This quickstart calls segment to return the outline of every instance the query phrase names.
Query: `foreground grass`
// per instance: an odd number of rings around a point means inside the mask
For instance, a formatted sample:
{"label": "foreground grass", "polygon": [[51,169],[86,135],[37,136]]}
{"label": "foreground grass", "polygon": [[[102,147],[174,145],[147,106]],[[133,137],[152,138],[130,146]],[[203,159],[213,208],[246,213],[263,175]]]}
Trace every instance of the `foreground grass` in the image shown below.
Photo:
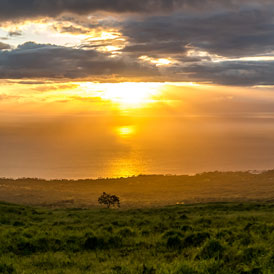
{"label": "foreground grass", "polygon": [[0,273],[118,273],[122,274],[139,273],[145,274],[168,273],[274,273],[274,204],[263,204],[249,203],[239,204],[221,203],[198,205],[185,205],[155,209],[130,210],[126,211],[119,210],[79,209],[59,209],[53,210],[12,205],[1,203],[0,208]]}

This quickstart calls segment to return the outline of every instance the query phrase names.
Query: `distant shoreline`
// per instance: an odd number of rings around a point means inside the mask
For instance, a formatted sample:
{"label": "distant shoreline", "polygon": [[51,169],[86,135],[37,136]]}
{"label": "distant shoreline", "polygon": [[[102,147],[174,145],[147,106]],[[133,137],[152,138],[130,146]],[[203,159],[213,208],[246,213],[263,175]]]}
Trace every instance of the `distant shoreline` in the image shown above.
{"label": "distant shoreline", "polygon": [[257,175],[268,172],[274,172],[274,169],[267,169],[265,170],[252,170],[240,171],[242,170],[234,171],[207,171],[195,173],[183,174],[142,174],[134,175],[126,177],[127,176],[117,177],[103,177],[91,178],[93,177],[87,178],[56,178],[24,177],[25,176],[19,177],[0,177],[0,180],[12,180],[16,181],[25,180],[34,180],[50,182],[51,181],[87,181],[108,180],[127,179],[146,176],[147,177],[151,176],[151,177],[155,176],[172,177],[185,177],[183,176],[192,177],[199,176],[209,174],[214,174],[219,173],[223,174],[240,173],[247,173],[255,175]]}

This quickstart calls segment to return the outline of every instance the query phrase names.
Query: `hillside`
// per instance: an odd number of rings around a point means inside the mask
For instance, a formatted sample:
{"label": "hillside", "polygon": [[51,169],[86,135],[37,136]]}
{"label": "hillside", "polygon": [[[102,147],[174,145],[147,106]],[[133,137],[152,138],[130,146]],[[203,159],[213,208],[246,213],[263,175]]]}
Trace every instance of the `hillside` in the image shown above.
{"label": "hillside", "polygon": [[54,180],[48,181],[40,179],[30,179],[26,178],[13,180],[14,179],[0,179],[0,200],[13,203],[32,205],[41,205],[59,207],[89,207],[96,206],[99,195],[103,192],[113,193],[120,197],[123,208],[134,207],[146,207],[168,205],[173,205],[177,203],[189,203],[223,201],[269,201],[274,200],[274,171],[269,171],[258,174],[252,174],[248,172],[215,172],[199,174],[192,176],[180,176],[142,175],[130,178],[85,180]]}

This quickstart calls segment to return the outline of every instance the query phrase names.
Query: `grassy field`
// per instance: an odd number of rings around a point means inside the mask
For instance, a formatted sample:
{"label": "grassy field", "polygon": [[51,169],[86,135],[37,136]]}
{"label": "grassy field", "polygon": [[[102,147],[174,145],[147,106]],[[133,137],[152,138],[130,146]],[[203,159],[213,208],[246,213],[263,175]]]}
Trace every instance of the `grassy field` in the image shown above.
{"label": "grassy field", "polygon": [[171,273],[274,273],[274,203],[214,203],[160,207],[162,208],[121,210],[113,209],[53,209],[22,206],[0,203],[0,273],[74,273],[110,273],[123,274],[138,273],[142,274]]}

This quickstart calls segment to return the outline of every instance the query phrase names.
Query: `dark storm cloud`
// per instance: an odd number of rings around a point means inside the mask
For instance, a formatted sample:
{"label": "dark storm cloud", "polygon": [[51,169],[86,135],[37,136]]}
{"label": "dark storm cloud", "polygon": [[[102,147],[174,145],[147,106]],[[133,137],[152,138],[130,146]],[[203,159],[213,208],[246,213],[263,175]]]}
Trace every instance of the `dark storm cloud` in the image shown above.
{"label": "dark storm cloud", "polygon": [[20,31],[11,31],[7,34],[11,37],[17,36],[21,36],[22,34],[22,32]]}
{"label": "dark storm cloud", "polygon": [[261,62],[255,61],[251,62],[235,61],[231,62],[209,63],[192,65],[187,67],[174,69],[174,72],[178,74],[182,73],[183,75],[187,75],[188,80],[203,82],[208,82],[212,83],[225,85],[244,86],[267,85],[274,85],[274,61],[267,61]]}
{"label": "dark storm cloud", "polygon": [[266,53],[274,50],[274,6],[272,10],[250,8],[233,12],[229,11],[223,12],[195,15],[187,15],[183,13],[164,16],[152,16],[139,21],[135,20],[124,22],[122,29],[123,35],[129,38],[131,45],[127,46],[123,51],[144,54],[160,54],[171,55],[179,53],[183,54],[191,47],[206,51],[218,55],[232,57],[249,56]]}
{"label": "dark storm cloud", "polygon": [[274,85],[274,62],[269,61],[261,62],[247,62],[241,61],[213,63],[214,62],[201,62],[196,59],[195,62],[187,62],[168,67],[157,69],[152,65],[148,66],[144,66],[132,60],[126,60],[123,58],[111,58],[106,55],[93,50],[86,50],[63,47],[51,45],[43,45],[32,43],[26,43],[13,50],[7,51],[0,51],[0,78],[5,79],[16,79],[27,78],[31,79],[44,78],[54,78],[79,79],[83,78],[100,79],[100,77],[106,77],[112,81],[114,77],[118,77],[134,78],[139,77],[144,81],[151,81],[152,78],[156,81],[191,81],[206,82],[229,85],[245,86],[260,85]]}
{"label": "dark storm cloud", "polygon": [[0,52],[2,50],[11,49],[11,46],[8,44],[0,42]]}
{"label": "dark storm cloud", "polygon": [[[270,61],[258,62],[235,61],[215,62],[217,56],[235,59],[242,57],[273,55],[274,49],[274,4],[272,0],[141,0],[32,0],[0,0],[0,21],[50,16],[56,18],[55,30],[75,34],[87,34],[96,28],[105,30],[114,29],[120,32],[125,41],[124,47],[120,51],[120,56],[114,58],[97,50],[106,45],[122,46],[121,37],[112,39],[100,40],[85,39],[79,49],[52,45],[41,45],[33,43],[27,43],[12,50],[9,45],[0,42],[0,78],[4,79],[39,78],[68,78],[72,79],[89,78],[100,81],[101,77],[112,79],[116,77],[135,78],[139,77],[145,81],[193,81],[242,86],[255,85],[273,85],[274,63]],[[145,60],[141,61],[139,57],[144,55],[153,58],[172,58],[175,62],[169,66],[158,67]],[[133,15],[109,16],[96,15],[92,20],[80,15],[91,14],[96,11],[103,11],[119,13],[135,12]],[[21,35],[14,31],[10,36]]]}
{"label": "dark storm cloud", "polygon": [[129,53],[139,55],[145,55],[149,53],[150,57],[165,56],[169,55],[168,56],[176,54],[182,54],[186,52],[187,50],[185,46],[187,45],[182,42],[172,41],[171,42],[161,41],[159,43],[155,43],[147,41],[149,42],[146,43],[134,44],[126,46],[122,51],[125,53]]}
{"label": "dark storm cloud", "polygon": [[58,30],[57,28],[56,30],[62,33],[78,34],[88,34],[90,30],[88,29],[87,29],[80,27],[75,27],[71,25],[72,26],[63,26]]}
{"label": "dark storm cloud", "polygon": [[121,12],[142,12],[153,11],[172,10],[176,7],[187,5],[196,5],[204,1],[198,0],[138,0],[140,1],[132,0],[63,0],[59,1],[53,0],[13,0],[1,0],[0,5],[0,19],[5,20],[15,18],[25,18],[41,16],[57,16],[64,12],[71,12],[77,14],[87,14],[91,12],[98,11]]}
{"label": "dark storm cloud", "polygon": [[72,79],[90,77],[112,77],[116,75],[120,77],[139,77],[157,75],[157,70],[143,66],[133,61],[129,62],[121,58],[111,58],[106,55],[93,50],[85,50],[58,46],[37,44],[30,42],[24,44],[13,50],[9,51],[0,51],[0,78],[5,79],[38,78],[70,78]]}
{"label": "dark storm cloud", "polygon": [[149,13],[154,12],[162,12],[178,10],[178,9],[202,10],[208,9],[211,10],[215,8],[218,9],[225,7],[226,8],[236,8],[244,4],[249,4],[264,5],[273,2],[270,0],[244,0],[240,1],[236,0],[137,0],[61,0],[57,1],[53,0],[0,0],[0,20],[6,20],[20,18],[27,18],[43,16],[50,16],[52,17],[57,16],[65,12],[69,12],[77,14],[87,14],[96,11],[103,11],[123,13],[124,12]]}

